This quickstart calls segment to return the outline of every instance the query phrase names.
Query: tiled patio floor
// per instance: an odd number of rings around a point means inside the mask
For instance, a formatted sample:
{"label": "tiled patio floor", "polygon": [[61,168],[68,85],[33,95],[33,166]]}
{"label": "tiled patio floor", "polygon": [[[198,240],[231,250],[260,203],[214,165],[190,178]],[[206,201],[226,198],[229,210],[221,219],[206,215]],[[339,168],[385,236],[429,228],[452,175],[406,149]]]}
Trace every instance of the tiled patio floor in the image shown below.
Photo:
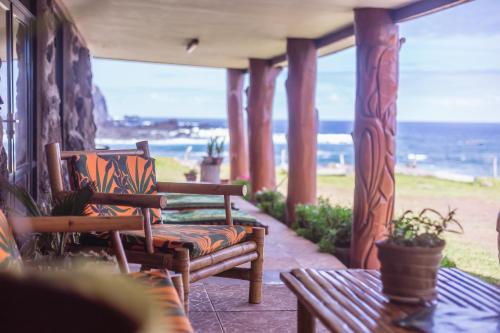
{"label": "tiled patio floor", "polygon": [[254,215],[261,221],[269,226],[269,234],[266,238],[264,266],[265,270],[264,278],[263,301],[260,305],[248,304],[248,282],[230,279],[216,278],[205,279],[192,285],[190,297],[190,304],[191,310],[189,316],[195,330],[200,333],[222,332],[226,333],[241,332],[296,332],[296,299],[281,282],[279,278],[279,272],[299,267],[307,267],[327,269],[345,268],[334,256],[318,252],[316,245],[298,236],[281,223],[274,219],[262,213],[256,208],[243,200],[235,199],[236,206]]}

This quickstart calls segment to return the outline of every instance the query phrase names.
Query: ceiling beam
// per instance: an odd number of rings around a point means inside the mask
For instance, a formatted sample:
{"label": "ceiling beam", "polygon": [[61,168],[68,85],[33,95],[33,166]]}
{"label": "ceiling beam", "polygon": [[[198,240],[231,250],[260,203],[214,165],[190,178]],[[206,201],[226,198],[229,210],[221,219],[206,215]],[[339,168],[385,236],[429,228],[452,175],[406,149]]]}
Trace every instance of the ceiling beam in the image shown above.
{"label": "ceiling beam", "polygon": [[394,21],[398,23],[417,18],[423,16],[455,6],[461,4],[471,1],[472,0],[421,0],[423,1],[416,2],[391,11],[391,15]]}
{"label": "ceiling beam", "polygon": [[[421,1],[404,6],[397,9],[391,10],[391,15],[394,21],[398,23],[424,16],[458,5],[468,2],[473,0],[421,0]],[[343,39],[354,36],[354,25],[350,25],[327,34],[314,40],[314,42],[317,48],[321,48],[337,42]],[[277,65],[286,61],[286,54],[282,54],[277,56],[273,57],[268,60],[271,65]]]}

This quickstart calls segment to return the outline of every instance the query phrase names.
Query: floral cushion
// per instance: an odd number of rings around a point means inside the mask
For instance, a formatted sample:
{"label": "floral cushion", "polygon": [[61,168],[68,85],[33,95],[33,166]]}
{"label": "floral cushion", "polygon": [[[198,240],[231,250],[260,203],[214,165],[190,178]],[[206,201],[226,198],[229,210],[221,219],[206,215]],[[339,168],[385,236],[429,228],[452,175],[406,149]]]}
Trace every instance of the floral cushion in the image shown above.
{"label": "floral cushion", "polygon": [[[80,188],[90,182],[94,182],[99,192],[107,193],[130,194],[157,194],[156,189],[156,175],[154,159],[135,156],[120,155],[118,156],[99,156],[94,153],[89,154],[76,155],[71,161],[71,172],[74,184],[76,188]],[[139,208],[114,205],[96,205],[90,205],[89,216],[120,216],[141,215]],[[155,223],[161,222],[161,216],[160,209],[150,209],[151,221]]]}
{"label": "floral cushion", "polygon": [[[198,209],[196,210],[168,211],[162,211],[162,224],[177,224],[200,225],[226,225],[226,217],[224,209]],[[268,226],[261,223],[253,216],[245,212],[237,210],[232,210],[233,225],[243,226],[247,227],[247,232],[251,233],[253,227],[263,227],[268,235]]]}
{"label": "floral cushion", "polygon": [[157,271],[149,271],[145,272],[138,272],[130,273],[129,276],[135,280],[148,287],[150,292],[163,306],[163,313],[168,321],[169,327],[175,332],[184,333],[193,332],[191,325],[185,313],[177,292],[169,276],[163,272]]}
{"label": "floral cushion", "polygon": [[[246,240],[248,234],[244,226],[185,225],[165,225],[157,224],[152,226],[153,245],[158,252],[167,252],[173,248],[184,247],[190,250],[190,258],[193,258],[209,254],[242,242]],[[124,245],[128,249],[144,250],[145,242],[144,232],[140,231],[127,231],[121,233]]]}
{"label": "floral cushion", "polygon": [[17,245],[14,239],[12,230],[6,218],[0,209],[0,269],[18,270],[22,267],[22,262]]}

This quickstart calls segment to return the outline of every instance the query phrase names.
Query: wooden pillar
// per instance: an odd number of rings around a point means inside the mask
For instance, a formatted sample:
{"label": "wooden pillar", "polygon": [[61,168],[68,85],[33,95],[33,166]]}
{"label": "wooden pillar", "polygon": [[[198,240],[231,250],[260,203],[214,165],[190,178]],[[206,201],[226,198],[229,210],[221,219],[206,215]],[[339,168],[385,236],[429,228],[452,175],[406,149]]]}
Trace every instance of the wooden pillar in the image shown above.
{"label": "wooden pillar", "polygon": [[227,111],[230,142],[229,148],[230,166],[230,180],[241,179],[249,179],[248,150],[243,112],[243,95],[244,71],[237,69],[227,69]]}
{"label": "wooden pillar", "polygon": [[250,59],[250,68],[249,66],[250,80],[248,110],[249,153],[250,172],[252,196],[259,190],[265,188],[270,189],[274,189],[276,185],[275,174],[275,168],[272,125],[272,109],[276,78],[281,71],[282,68],[272,67],[267,60],[255,59]]}
{"label": "wooden pillar", "polygon": [[396,105],[398,83],[398,55],[399,51],[398,28],[391,18],[389,11],[381,9],[355,9],[355,30],[357,53],[357,80],[354,133],[355,159],[355,184],[351,267],[375,269],[380,267],[374,242],[385,237],[387,230],[387,223],[393,218],[395,187],[394,169],[395,163]]}
{"label": "wooden pillar", "polygon": [[286,84],[288,107],[288,160],[289,164],[287,206],[287,221],[290,225],[294,222],[295,205],[299,203],[316,203],[316,187],[317,123],[318,119],[315,108],[315,95],[317,64],[317,51],[313,40],[305,39],[287,39],[288,78]]}

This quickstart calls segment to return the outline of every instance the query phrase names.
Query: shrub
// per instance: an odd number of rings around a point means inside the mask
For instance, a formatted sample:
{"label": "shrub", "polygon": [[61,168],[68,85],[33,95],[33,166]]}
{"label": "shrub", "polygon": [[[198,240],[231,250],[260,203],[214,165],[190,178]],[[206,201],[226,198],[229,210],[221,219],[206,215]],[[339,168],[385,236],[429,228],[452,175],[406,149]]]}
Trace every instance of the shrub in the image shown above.
{"label": "shrub", "polygon": [[292,227],[297,234],[318,244],[321,251],[333,253],[336,247],[349,247],[351,238],[352,216],[352,209],[348,207],[343,207],[339,205],[334,206],[326,199],[320,198],[318,205],[305,204],[296,206],[296,216],[294,225]]}
{"label": "shrub", "polygon": [[285,198],[279,191],[265,190],[261,191],[257,192],[255,198],[258,206],[264,213],[268,214],[281,221],[285,221],[286,209]]}

